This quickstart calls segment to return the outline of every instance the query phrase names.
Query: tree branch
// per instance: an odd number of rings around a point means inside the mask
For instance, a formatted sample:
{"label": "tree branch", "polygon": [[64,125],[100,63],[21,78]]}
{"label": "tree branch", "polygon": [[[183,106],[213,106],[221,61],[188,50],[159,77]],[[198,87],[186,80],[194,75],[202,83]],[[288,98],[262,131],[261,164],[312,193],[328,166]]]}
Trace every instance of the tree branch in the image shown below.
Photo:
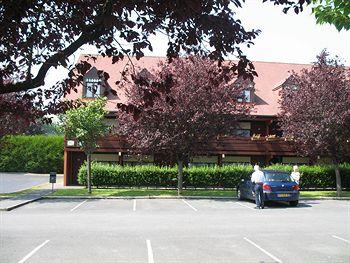
{"label": "tree branch", "polygon": [[35,78],[26,80],[21,82],[4,84],[0,85],[0,94],[4,94],[14,92],[26,91],[32,89],[42,86],[45,83],[44,80],[48,71],[51,67],[55,67],[59,65],[61,61],[65,60],[71,55],[79,48],[83,45],[101,36],[106,30],[96,29],[96,25],[87,26],[87,30],[76,40],[63,50],[56,53],[49,58],[43,63],[38,72]]}

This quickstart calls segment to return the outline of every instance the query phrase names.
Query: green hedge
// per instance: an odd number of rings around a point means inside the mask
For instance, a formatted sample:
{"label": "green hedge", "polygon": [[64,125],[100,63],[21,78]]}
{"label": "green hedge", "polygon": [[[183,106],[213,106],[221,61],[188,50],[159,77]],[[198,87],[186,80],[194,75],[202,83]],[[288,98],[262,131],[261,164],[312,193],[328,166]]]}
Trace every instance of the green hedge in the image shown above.
{"label": "green hedge", "polygon": [[[117,186],[118,187],[138,187],[142,186],[149,187],[177,187],[177,167],[141,166],[123,166],[106,164],[94,162],[92,164],[92,185],[99,187]],[[184,187],[197,187],[201,188],[212,187],[235,188],[239,183],[242,178],[249,178],[253,170],[251,165],[233,165],[221,167],[216,166],[184,168]],[[305,188],[315,188],[320,189],[335,188],[335,178],[333,166],[300,166],[301,178],[301,187]],[[350,188],[350,164],[345,164],[341,166],[342,183],[344,188]],[[86,164],[79,169],[78,180],[81,185],[86,185]],[[292,166],[286,165],[275,165],[265,168],[277,170],[292,171]]]}
{"label": "green hedge", "polygon": [[[143,166],[119,166],[92,162],[92,184],[97,187],[110,186],[124,186],[133,187],[137,186],[160,187],[177,187],[177,167]],[[183,183],[184,187],[222,187],[231,188],[236,187],[242,177],[248,178],[252,171],[252,167],[240,165],[241,166],[209,167],[200,167],[184,168],[184,178]],[[86,164],[80,168],[78,176],[78,182],[83,185],[86,185],[87,169],[86,171]]]}
{"label": "green hedge", "polygon": [[20,136],[6,136],[0,139],[0,171],[5,172],[23,172],[44,173],[48,173],[51,171],[55,171],[59,173],[63,172],[64,136],[45,136],[43,135],[27,136],[18,135]]}
{"label": "green hedge", "polygon": [[[301,174],[300,186],[304,188],[316,188],[320,189],[331,188],[335,188],[336,184],[335,174],[334,167],[330,165],[321,166],[319,165],[310,166],[306,165],[302,165],[298,167]],[[342,183],[342,187],[345,188],[350,189],[350,163],[340,165],[340,171]],[[281,170],[291,172],[292,170],[292,165],[274,165],[266,168],[267,169]]]}

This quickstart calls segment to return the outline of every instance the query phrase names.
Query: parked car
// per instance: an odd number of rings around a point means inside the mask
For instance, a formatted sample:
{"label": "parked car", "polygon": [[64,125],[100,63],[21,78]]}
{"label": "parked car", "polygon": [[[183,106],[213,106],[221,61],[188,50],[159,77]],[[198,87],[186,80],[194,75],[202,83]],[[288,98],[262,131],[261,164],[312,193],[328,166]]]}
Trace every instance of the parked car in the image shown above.
{"label": "parked car", "polygon": [[[265,201],[280,201],[289,202],[290,206],[297,206],[299,201],[299,185],[291,179],[290,173],[282,171],[267,170],[263,170],[264,176],[265,178],[263,186],[263,190],[265,198]],[[237,196],[239,200],[246,199],[255,200],[254,185],[250,179],[242,179],[242,180],[237,188]]]}

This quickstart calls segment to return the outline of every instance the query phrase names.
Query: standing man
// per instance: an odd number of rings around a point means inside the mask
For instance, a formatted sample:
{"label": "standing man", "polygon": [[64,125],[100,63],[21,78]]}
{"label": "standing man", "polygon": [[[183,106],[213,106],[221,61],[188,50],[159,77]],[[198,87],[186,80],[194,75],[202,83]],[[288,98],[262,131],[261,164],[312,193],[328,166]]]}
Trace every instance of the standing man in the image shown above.
{"label": "standing man", "polygon": [[263,191],[264,175],[259,166],[257,165],[254,166],[254,171],[251,176],[251,180],[254,185],[255,198],[256,206],[255,208],[258,209],[264,209],[264,196]]}
{"label": "standing man", "polygon": [[298,185],[300,180],[300,176],[299,167],[296,165],[294,165],[293,168],[293,172],[291,173],[291,177],[293,181],[295,181]]}

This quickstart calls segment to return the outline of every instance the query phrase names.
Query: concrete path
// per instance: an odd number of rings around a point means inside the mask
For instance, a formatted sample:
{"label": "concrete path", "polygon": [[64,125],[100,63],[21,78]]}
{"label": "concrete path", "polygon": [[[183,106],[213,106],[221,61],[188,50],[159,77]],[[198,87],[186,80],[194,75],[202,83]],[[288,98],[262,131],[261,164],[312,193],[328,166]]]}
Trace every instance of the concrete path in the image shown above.
{"label": "concrete path", "polygon": [[[43,174],[23,173],[0,173],[0,194],[3,193],[7,193],[16,192],[30,188],[49,182],[49,175],[47,174]],[[61,177],[58,174],[57,178]]]}
{"label": "concrete path", "polygon": [[[52,191],[51,189],[52,185],[48,183],[48,175],[37,175],[29,174],[29,178],[31,176],[43,177],[45,180],[44,182],[40,184],[35,186],[35,190],[31,191],[28,193],[21,194],[11,198],[8,198],[0,199],[0,211],[9,211],[16,208],[24,205],[38,200]],[[54,185],[54,189],[58,189],[63,188],[63,176],[58,174],[57,179],[57,183]],[[28,178],[24,178],[28,175],[24,175],[21,177],[26,179]],[[18,172],[17,174],[14,175],[18,175]],[[1,180],[0,183],[1,185]],[[25,189],[20,189],[23,190]]]}

